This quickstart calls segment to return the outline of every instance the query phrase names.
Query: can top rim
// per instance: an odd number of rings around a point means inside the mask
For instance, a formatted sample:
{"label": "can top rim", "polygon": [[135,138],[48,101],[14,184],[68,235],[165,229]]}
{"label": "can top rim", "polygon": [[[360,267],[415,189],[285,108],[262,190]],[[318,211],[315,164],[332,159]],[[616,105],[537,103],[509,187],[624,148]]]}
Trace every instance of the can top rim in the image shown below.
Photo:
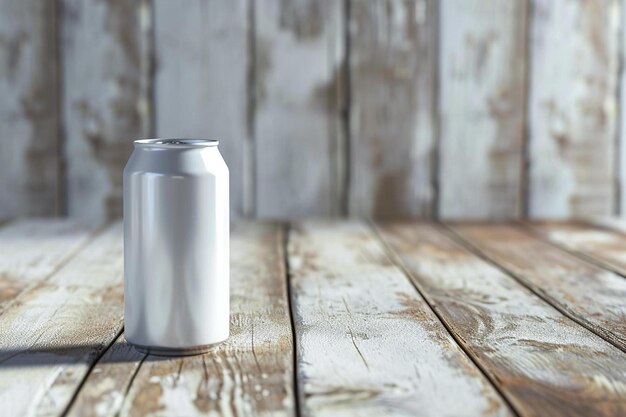
{"label": "can top rim", "polygon": [[144,139],[134,140],[134,145],[137,146],[163,147],[168,148],[179,148],[212,147],[219,145],[219,140],[205,139],[178,138],[159,138],[155,139]]}

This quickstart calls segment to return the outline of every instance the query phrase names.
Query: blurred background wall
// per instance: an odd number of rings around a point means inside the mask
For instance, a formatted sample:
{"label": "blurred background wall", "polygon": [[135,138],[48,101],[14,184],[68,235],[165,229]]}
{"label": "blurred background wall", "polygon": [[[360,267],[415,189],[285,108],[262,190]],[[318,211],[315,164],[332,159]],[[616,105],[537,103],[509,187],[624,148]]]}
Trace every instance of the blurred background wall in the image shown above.
{"label": "blurred background wall", "polygon": [[28,215],[68,215],[98,222],[121,215],[121,173],[136,137],[204,137],[221,139],[220,149],[231,169],[231,206],[235,217],[286,218],[317,216],[472,218],[564,217],[626,213],[626,99],[624,0],[0,0],[0,218]]}

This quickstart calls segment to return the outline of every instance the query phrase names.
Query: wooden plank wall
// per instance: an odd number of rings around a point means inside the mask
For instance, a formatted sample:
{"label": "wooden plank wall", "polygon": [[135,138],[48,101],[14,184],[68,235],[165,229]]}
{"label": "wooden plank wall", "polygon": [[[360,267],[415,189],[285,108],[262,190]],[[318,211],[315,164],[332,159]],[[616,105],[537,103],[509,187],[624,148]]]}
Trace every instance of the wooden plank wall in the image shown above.
{"label": "wooden plank wall", "polygon": [[0,0],[0,219],[22,215],[68,215],[97,222],[119,216],[121,209],[121,173],[135,138],[184,136],[220,138],[222,152],[230,168],[232,217],[291,218],[318,216],[461,218],[536,218],[620,214],[626,212],[626,195],[623,185],[626,174],[626,122],[624,52],[626,0],[519,0],[511,3],[488,0],[245,0],[222,2],[213,0],[109,0]]}

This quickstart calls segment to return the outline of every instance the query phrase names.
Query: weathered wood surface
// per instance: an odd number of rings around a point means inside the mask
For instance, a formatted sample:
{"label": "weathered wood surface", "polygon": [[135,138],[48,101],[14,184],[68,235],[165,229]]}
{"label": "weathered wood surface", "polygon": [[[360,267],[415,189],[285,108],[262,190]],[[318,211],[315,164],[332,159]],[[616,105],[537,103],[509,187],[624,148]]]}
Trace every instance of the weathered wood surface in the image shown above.
{"label": "weathered wood surface", "polygon": [[184,6],[173,0],[154,0],[154,30],[156,62],[154,79],[155,121],[156,136],[174,138],[187,137],[219,139],[219,148],[230,170],[230,199],[232,218],[241,217],[247,209],[243,203],[249,203],[244,185],[252,180],[246,158],[248,111],[248,71],[249,67],[248,0],[227,1],[185,0]]}
{"label": "weathered wood surface", "polygon": [[51,275],[67,262],[81,247],[85,245],[93,233],[93,229],[83,225],[73,220],[55,220],[31,219],[16,221],[0,228],[0,314],[9,305],[16,302],[21,294],[34,286],[41,285]]}
{"label": "weathered wood surface", "polygon": [[624,301],[626,294],[626,279],[612,272],[600,268],[566,252],[514,226],[508,225],[465,225],[461,224],[452,226],[452,230],[474,247],[479,253],[508,271],[521,282],[573,319],[626,351],[626,305]]}
{"label": "weathered wood surface", "polygon": [[0,219],[25,215],[54,215],[62,212],[59,151],[59,124],[57,108],[58,93],[57,52],[56,37],[57,29],[56,12],[56,2],[35,0],[0,0],[0,98],[0,179]]}
{"label": "weathered wood surface", "polygon": [[288,218],[308,216],[335,215],[340,213],[344,184],[345,139],[340,117],[344,104],[343,90],[345,81],[343,75],[345,61],[344,40],[344,1],[330,0],[300,0],[296,1],[260,0],[254,2],[254,82],[255,86],[253,123],[255,147],[255,214],[262,218]]}
{"label": "weathered wood surface", "polygon": [[2,334],[0,341],[0,410],[8,416],[39,415],[51,416],[61,415],[99,354],[121,332],[123,315],[122,254],[121,224],[115,224],[94,240],[52,277],[21,295],[19,299],[0,315],[0,327]]}
{"label": "weathered wood surface", "polygon": [[532,8],[530,45],[529,126],[530,143],[528,154],[530,163],[528,199],[530,216],[539,218],[599,215],[609,215],[613,213],[615,201],[615,134],[617,123],[617,86],[620,30],[619,1],[609,0],[602,2],[557,0],[553,1],[535,1]]}
{"label": "weathered wood surface", "polygon": [[232,232],[231,300],[231,337],[226,343],[201,356],[168,359],[134,354],[123,340],[119,340],[103,357],[84,384],[69,414],[78,416],[93,415],[103,416],[208,415],[295,415],[295,400],[293,374],[293,349],[287,292],[281,227],[274,225],[239,224]]}
{"label": "weathered wood surface", "polygon": [[626,98],[625,32],[626,6],[622,0],[520,0],[516,1],[464,0],[186,0],[184,8],[176,0],[0,0],[0,219],[24,215],[68,214],[98,223],[121,214],[122,170],[135,138],[159,136],[217,137],[231,174],[232,217],[289,218],[316,216],[455,218],[536,218],[626,214]]}
{"label": "weathered wood surface", "polygon": [[604,267],[626,276],[626,235],[621,232],[579,221],[577,222],[553,222],[523,223],[529,228],[557,245]]}
{"label": "weathered wood surface", "polygon": [[69,215],[98,223],[120,216],[122,209],[122,170],[132,150],[132,140],[150,135],[151,110],[147,82],[149,70],[148,44],[150,25],[150,3],[146,0],[119,0],[96,2],[77,0],[62,0],[62,32],[63,104],[65,143],[65,156],[67,163],[67,200]]}
{"label": "weathered wood surface", "polygon": [[106,351],[91,370],[83,385],[71,405],[65,417],[117,417],[125,397],[137,372],[147,355],[139,352],[126,342],[121,334],[115,342]]}
{"label": "weathered wood surface", "polygon": [[[328,416],[354,415],[521,416],[620,416],[626,414],[626,357],[619,299],[624,299],[626,279],[597,265],[618,269],[623,235],[600,229],[580,234],[574,226],[559,226],[574,256],[518,227],[506,225],[455,225],[453,231],[440,225],[411,223],[386,224],[376,231],[362,223],[309,221],[291,226],[287,236],[280,225],[252,223],[237,224],[232,231],[231,339],[203,356],[179,358],[161,358],[136,352],[122,337],[122,225],[112,225],[98,234],[70,222],[34,220],[9,223],[0,229],[0,277],[12,270],[23,289],[0,310],[0,415],[15,416],[96,416],[235,415]],[[579,258],[593,249],[607,258],[594,258],[595,266]],[[546,227],[554,223],[536,223],[533,227]]]}
{"label": "weathered wood surface", "polygon": [[[626,414],[626,392],[623,387],[626,373],[626,354],[564,316],[512,278],[445,236],[436,225],[395,224],[383,227],[383,236],[397,253],[418,287],[461,344],[511,403],[520,416],[616,416]],[[560,269],[561,259],[553,259],[552,270]],[[581,286],[587,281],[581,276],[577,276]]]}
{"label": "weathered wood surface", "polygon": [[429,0],[357,0],[351,2],[349,20],[350,118],[350,151],[349,214],[361,217],[391,217],[432,216],[435,212],[434,178],[436,121],[437,16],[437,2]]}
{"label": "weathered wood surface", "polygon": [[492,218],[515,217],[521,213],[523,190],[522,175],[526,77],[525,66],[527,0],[508,2],[481,0],[445,0],[440,3],[440,118],[439,216],[445,218]]}
{"label": "weathered wood surface", "polygon": [[[317,223],[311,222],[294,226],[289,237],[289,262],[297,355],[297,377],[303,413],[308,416],[359,415],[363,416],[402,415],[473,416],[510,415],[509,410],[497,393],[459,348],[399,268],[391,263],[383,247],[369,228],[359,223]],[[449,401],[452,392],[455,401]]]}

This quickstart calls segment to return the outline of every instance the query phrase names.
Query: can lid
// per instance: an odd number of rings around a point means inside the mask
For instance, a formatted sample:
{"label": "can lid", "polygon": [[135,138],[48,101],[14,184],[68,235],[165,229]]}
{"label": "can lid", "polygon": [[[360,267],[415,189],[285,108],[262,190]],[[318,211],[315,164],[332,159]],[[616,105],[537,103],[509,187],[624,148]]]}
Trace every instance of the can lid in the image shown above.
{"label": "can lid", "polygon": [[219,140],[205,139],[195,139],[183,138],[173,139],[175,138],[168,139],[146,139],[134,140],[134,146],[142,146],[174,148],[174,147],[179,148],[188,147],[186,148],[199,147],[211,147],[219,145]]}

